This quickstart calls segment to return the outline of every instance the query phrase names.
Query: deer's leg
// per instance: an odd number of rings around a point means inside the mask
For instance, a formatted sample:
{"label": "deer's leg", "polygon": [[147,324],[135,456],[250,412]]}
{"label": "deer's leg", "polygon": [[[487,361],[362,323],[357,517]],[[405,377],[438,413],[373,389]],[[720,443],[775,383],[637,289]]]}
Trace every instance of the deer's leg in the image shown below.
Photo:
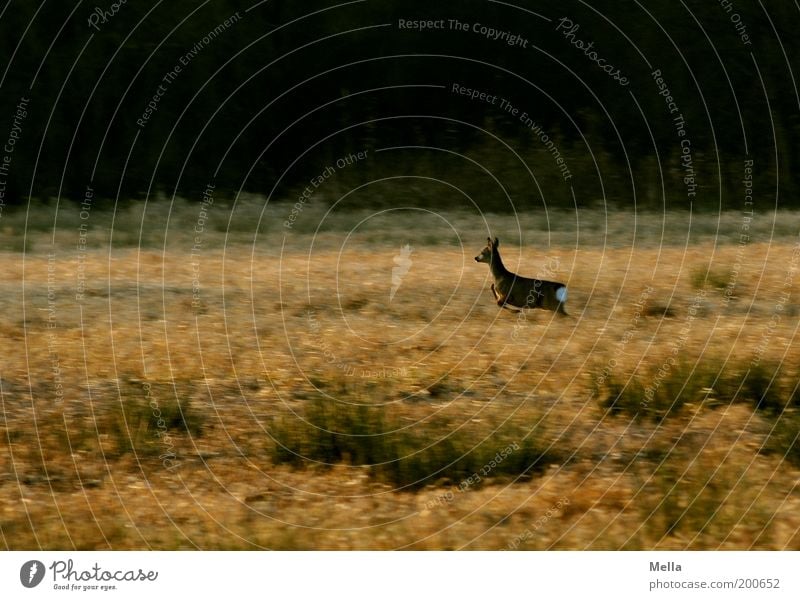
{"label": "deer's leg", "polygon": [[510,311],[516,313],[522,312],[521,309],[512,308],[510,305],[506,304],[506,298],[504,298],[498,297],[497,304],[498,306],[502,308]]}
{"label": "deer's leg", "polygon": [[491,284],[491,290],[494,295],[496,299],[496,304],[500,307],[511,311],[516,313],[521,311],[511,307],[506,304],[506,297],[501,296],[497,291],[494,284]]}

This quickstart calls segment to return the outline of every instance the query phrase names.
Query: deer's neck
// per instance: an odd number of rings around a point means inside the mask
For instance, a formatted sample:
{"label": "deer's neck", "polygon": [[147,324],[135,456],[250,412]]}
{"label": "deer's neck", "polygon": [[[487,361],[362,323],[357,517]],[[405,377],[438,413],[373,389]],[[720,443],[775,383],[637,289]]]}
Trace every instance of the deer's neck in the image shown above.
{"label": "deer's neck", "polygon": [[496,280],[501,279],[509,275],[509,271],[505,267],[499,253],[496,249],[492,254],[492,258],[491,260],[490,267],[492,274]]}

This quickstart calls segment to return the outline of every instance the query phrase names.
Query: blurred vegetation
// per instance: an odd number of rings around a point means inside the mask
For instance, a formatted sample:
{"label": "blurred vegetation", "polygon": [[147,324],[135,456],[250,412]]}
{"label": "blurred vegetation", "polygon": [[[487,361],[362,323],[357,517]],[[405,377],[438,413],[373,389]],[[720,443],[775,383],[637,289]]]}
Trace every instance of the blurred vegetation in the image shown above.
{"label": "blurred vegetation", "polygon": [[[210,182],[218,194],[243,190],[293,202],[312,179],[347,154],[367,151],[367,158],[338,169],[315,193],[314,200],[353,206],[478,207],[501,212],[610,203],[620,207],[742,209],[744,159],[752,159],[756,206],[797,207],[800,123],[790,69],[799,63],[796,7],[790,3],[737,3],[735,7],[751,43],[742,40],[728,12],[718,2],[684,4],[659,0],[644,7],[607,3],[601,16],[584,2],[537,2],[536,14],[507,5],[473,0],[445,5],[420,1],[335,4],[324,0],[263,2],[252,10],[234,0],[157,2],[149,0],[122,4],[117,14],[91,28],[92,4],[13,2],[1,15],[0,54],[8,68],[0,82],[0,131],[9,132],[20,98],[30,99],[8,177],[5,204],[58,197],[81,200],[89,186],[95,191],[95,205],[117,199],[175,193],[195,201]],[[418,32],[398,28],[398,19],[427,19],[479,23],[526,37],[528,48],[512,47],[470,31],[442,30]],[[689,198],[675,124],[651,74],[659,69],[685,122],[698,190]],[[631,79],[624,89],[555,29],[565,14],[580,27],[575,34]],[[503,98],[520,111],[516,116],[498,106],[452,93],[453,82]],[[568,165],[572,178],[566,182],[545,142],[518,118],[524,112],[538,124]],[[137,125],[161,84],[165,90],[149,120]],[[240,17],[210,39],[207,35],[235,14]],[[166,83],[164,77],[184,61],[181,72]]]}
{"label": "blurred vegetation", "polygon": [[761,362],[724,361],[718,358],[702,358],[698,360],[683,357],[671,362],[665,358],[661,364],[638,366],[635,372],[627,374],[615,373],[605,377],[598,389],[601,408],[615,415],[660,421],[679,414],[706,408],[728,407],[735,404],[744,404],[760,414],[773,425],[761,449],[765,453],[775,453],[800,467],[800,397],[795,367],[777,361]]}
{"label": "blurred vegetation", "polygon": [[[325,213],[321,206],[308,206],[308,218],[324,225],[321,236],[304,219],[284,243],[264,244],[254,261],[252,241],[260,216],[259,236],[279,233],[285,208],[250,199],[232,205],[220,202],[206,224],[201,279],[202,309],[193,304],[192,230],[199,210],[188,202],[121,203],[115,211],[93,212],[85,257],[86,294],[80,303],[73,301],[79,264],[72,252],[49,252],[73,244],[81,218],[70,208],[54,217],[22,209],[3,213],[7,259],[2,265],[7,301],[0,332],[10,351],[3,359],[0,431],[0,538],[6,548],[509,548],[800,549],[800,513],[795,489],[800,469],[795,300],[781,295],[795,258],[797,213],[784,210],[754,221],[750,234],[770,243],[752,243],[742,255],[738,240],[742,214],[650,214],[592,209],[486,217],[505,237],[506,257],[532,275],[559,259],[558,273],[570,273],[572,319],[550,319],[549,313],[531,312],[524,321],[495,307],[470,239],[487,225],[480,216],[457,210],[416,224],[413,210],[370,217],[370,210]],[[413,276],[388,305],[393,259],[402,243],[415,246]],[[51,288],[57,296],[57,328],[50,328],[47,298]],[[713,285],[735,275],[735,300]],[[341,238],[365,218],[352,234],[358,248],[342,252]],[[7,249],[32,243],[24,262]],[[580,255],[572,262],[567,258],[580,228]],[[141,236],[143,249],[128,247]],[[307,253],[313,235],[314,261]]]}
{"label": "blurred vegetation", "polygon": [[[485,477],[514,480],[540,473],[552,464],[562,462],[568,455],[552,443],[541,413],[536,417],[535,410],[522,410],[526,419],[511,419],[499,410],[488,411],[479,418],[461,422],[445,410],[411,424],[395,406],[355,403],[351,397],[335,398],[320,394],[308,400],[300,420],[296,415],[287,415],[274,421],[269,433],[275,444],[273,458],[275,464],[309,465],[316,463],[329,466],[342,463],[365,468],[373,476],[402,488],[416,489],[435,482],[441,484],[479,486]],[[382,399],[386,398],[379,391],[373,390]]]}

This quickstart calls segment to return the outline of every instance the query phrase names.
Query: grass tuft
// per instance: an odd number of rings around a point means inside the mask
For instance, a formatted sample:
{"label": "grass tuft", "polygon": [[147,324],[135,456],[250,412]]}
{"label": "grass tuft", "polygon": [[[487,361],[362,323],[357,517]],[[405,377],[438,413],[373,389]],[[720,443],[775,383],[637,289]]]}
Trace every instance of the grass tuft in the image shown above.
{"label": "grass tuft", "polygon": [[713,406],[725,406],[735,403],[743,403],[751,405],[753,409],[773,416],[781,414],[787,409],[800,406],[800,395],[794,387],[794,381],[788,373],[789,369],[777,362],[743,363],[728,363],[721,367],[722,361],[711,359],[694,360],[683,358],[673,363],[665,361],[660,364],[640,367],[634,374],[613,374],[601,376],[603,382],[596,390],[601,408],[615,415],[623,415],[660,420],[678,414],[686,404]]}
{"label": "grass tuft", "polygon": [[395,485],[418,488],[435,481],[455,484],[469,479],[474,485],[487,477],[519,477],[542,471],[551,464],[563,461],[565,455],[553,445],[546,443],[545,427],[541,424],[532,429],[515,422],[501,423],[499,414],[486,415],[479,419],[459,420],[453,410],[448,414],[434,414],[414,424],[404,417],[402,409],[390,404],[372,405],[348,402],[321,395],[308,400],[299,418],[287,415],[273,421],[270,434],[274,442],[272,458],[276,464],[290,464],[296,467],[320,464],[327,467],[341,463],[366,469],[372,477]]}
{"label": "grass tuft", "polygon": [[602,409],[616,415],[623,415],[660,421],[668,417],[676,415],[689,403],[702,403],[709,395],[717,375],[708,362],[692,362],[686,359],[680,358],[675,361],[666,360],[659,365],[642,367],[627,377],[615,374],[605,376],[603,384],[596,390],[600,399],[599,404]]}
{"label": "grass tuft", "polygon": [[690,281],[693,289],[698,290],[707,287],[723,290],[727,288],[730,282],[734,280],[733,275],[733,271],[729,268],[710,269],[698,268],[693,268],[690,274]]}

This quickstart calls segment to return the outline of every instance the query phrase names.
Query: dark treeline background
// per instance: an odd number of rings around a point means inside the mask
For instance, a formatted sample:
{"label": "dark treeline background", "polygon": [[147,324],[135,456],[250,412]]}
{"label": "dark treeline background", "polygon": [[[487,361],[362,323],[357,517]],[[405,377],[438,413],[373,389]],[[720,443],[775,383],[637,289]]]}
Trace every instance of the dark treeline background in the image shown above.
{"label": "dark treeline background", "polygon": [[[753,159],[754,209],[798,206],[800,118],[796,77],[800,16],[793,2],[713,1],[598,2],[368,1],[339,4],[317,0],[275,2],[128,0],[95,29],[88,21],[97,10],[110,11],[113,3],[100,0],[91,3],[11,1],[2,6],[0,46],[5,67],[0,85],[0,139],[10,137],[21,97],[30,99],[11,158],[4,201],[6,205],[62,199],[80,200],[91,185],[99,202],[177,194],[197,201],[208,184],[229,197],[242,190],[293,203],[309,181],[347,154],[367,151],[367,158],[335,171],[315,193],[317,199],[351,205],[479,206],[483,209],[610,204],[623,208],[742,209],[744,201],[744,160]],[[688,194],[678,132],[650,72],[660,69],[684,120],[697,185],[696,196]],[[493,105],[452,93],[453,82],[501,97],[531,117],[554,144],[550,147],[520,119]],[[579,25],[573,39],[593,43],[598,54],[631,81],[624,88],[555,29],[562,16]],[[524,37],[528,47],[511,46],[471,31],[475,22]],[[445,29],[419,32],[399,28],[398,19],[445,19]],[[161,84],[164,90],[150,119],[137,125]],[[558,150],[573,177],[565,181],[550,148]],[[170,83],[163,79],[183,58],[188,62]],[[449,19],[468,23],[469,32],[449,29]],[[230,26],[203,38],[237,12]],[[745,44],[735,24],[743,25],[751,44]]]}

